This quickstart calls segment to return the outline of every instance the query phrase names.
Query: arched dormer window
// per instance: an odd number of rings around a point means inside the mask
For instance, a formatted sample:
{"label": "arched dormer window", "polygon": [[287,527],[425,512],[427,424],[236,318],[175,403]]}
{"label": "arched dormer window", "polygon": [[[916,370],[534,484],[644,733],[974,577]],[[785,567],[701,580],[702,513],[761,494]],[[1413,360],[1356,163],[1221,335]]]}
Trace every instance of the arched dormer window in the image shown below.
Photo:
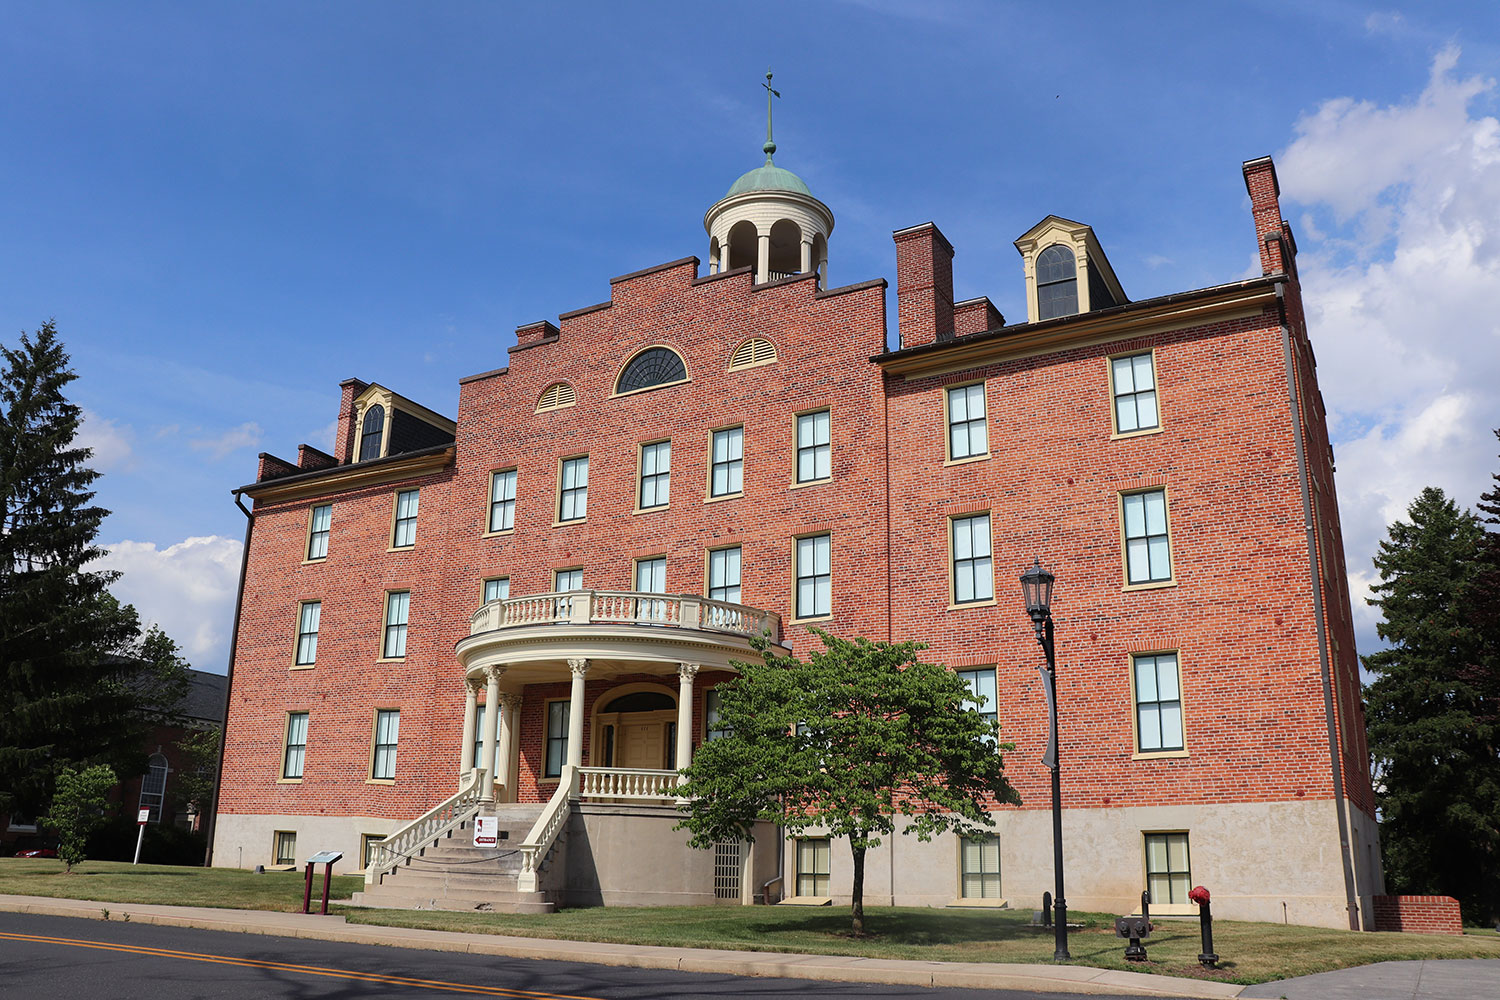
{"label": "arched dormer window", "polygon": [[616,394],[622,394],[687,380],[686,364],[675,351],[667,347],[651,347],[635,355],[623,368],[617,381]]}
{"label": "arched dormer window", "polygon": [[1079,311],[1075,255],[1073,249],[1060,243],[1048,247],[1039,254],[1036,261],[1036,275],[1038,319],[1043,320],[1074,314]]}
{"label": "arched dormer window", "polygon": [[542,412],[574,406],[576,402],[576,396],[573,387],[565,382],[556,382],[547,387],[541,395],[536,408],[536,412]]}
{"label": "arched dormer window", "polygon": [[358,461],[380,458],[385,418],[385,411],[383,405],[375,404],[367,409],[363,418]]}

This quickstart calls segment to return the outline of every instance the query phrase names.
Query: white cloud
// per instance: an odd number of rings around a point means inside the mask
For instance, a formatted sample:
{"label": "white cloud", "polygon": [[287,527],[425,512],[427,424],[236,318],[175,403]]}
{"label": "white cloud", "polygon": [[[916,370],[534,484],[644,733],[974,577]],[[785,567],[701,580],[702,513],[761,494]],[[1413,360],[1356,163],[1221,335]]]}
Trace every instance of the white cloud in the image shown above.
{"label": "white cloud", "polygon": [[110,589],[117,598],[136,607],[144,624],[159,624],[179,645],[194,668],[223,672],[226,666],[242,548],[240,540],[218,536],[191,537],[160,550],[151,542],[122,541],[104,546],[107,553],[89,568],[121,571],[122,576]]}
{"label": "white cloud", "polygon": [[1473,505],[1497,465],[1492,428],[1500,424],[1500,319],[1494,305],[1500,282],[1500,121],[1469,111],[1478,97],[1495,93],[1494,80],[1456,75],[1459,51],[1450,47],[1437,55],[1424,90],[1407,100],[1383,106],[1346,97],[1331,99],[1296,123],[1297,138],[1277,159],[1284,197],[1305,207],[1299,231],[1308,318],[1338,463],[1340,507],[1361,651],[1376,649],[1376,612],[1361,603],[1375,577],[1371,560],[1390,520],[1405,517],[1408,504],[1425,485],[1440,486],[1463,507]]}
{"label": "white cloud", "polygon": [[189,442],[191,448],[198,451],[208,451],[214,460],[221,459],[232,452],[244,448],[258,447],[262,439],[262,429],[256,422],[246,422],[215,437],[209,438],[194,439]]}
{"label": "white cloud", "polygon": [[82,420],[75,439],[77,446],[90,448],[94,452],[88,466],[97,471],[107,471],[113,469],[128,469],[133,463],[133,430],[128,426],[121,426],[86,409],[82,413]]}

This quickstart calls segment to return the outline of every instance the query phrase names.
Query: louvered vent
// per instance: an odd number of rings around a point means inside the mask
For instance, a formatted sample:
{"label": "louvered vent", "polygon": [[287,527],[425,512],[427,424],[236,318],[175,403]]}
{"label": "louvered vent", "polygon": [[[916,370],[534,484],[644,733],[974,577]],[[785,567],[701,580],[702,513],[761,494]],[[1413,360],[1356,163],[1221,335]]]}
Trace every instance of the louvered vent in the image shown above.
{"label": "louvered vent", "polygon": [[550,385],[541,395],[537,408],[538,412],[573,406],[576,402],[574,390],[568,383],[560,382]]}
{"label": "louvered vent", "polygon": [[776,347],[769,341],[762,338],[751,338],[739,346],[732,356],[729,368],[734,370],[771,363],[777,360]]}

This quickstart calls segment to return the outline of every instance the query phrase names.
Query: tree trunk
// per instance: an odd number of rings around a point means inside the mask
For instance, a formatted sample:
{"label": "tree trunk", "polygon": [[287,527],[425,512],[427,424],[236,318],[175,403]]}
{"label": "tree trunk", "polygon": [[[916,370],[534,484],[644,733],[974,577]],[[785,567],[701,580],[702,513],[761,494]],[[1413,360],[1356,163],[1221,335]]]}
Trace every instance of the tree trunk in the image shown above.
{"label": "tree trunk", "polygon": [[852,926],[853,934],[857,937],[862,937],[865,933],[863,906],[863,895],[865,863],[865,848],[861,846],[855,846],[851,843],[853,862],[852,908]]}

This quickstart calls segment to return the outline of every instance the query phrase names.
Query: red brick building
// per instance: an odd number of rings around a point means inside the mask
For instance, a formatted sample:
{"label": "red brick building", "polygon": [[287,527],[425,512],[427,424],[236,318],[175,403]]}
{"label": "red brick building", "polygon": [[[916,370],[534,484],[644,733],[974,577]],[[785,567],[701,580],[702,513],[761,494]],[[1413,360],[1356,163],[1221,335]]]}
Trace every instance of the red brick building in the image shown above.
{"label": "red brick building", "polygon": [[215,863],[287,863],[329,847],[370,866],[371,899],[416,866],[406,862],[476,816],[497,815],[508,838],[492,878],[522,904],[746,900],[779,873],[785,895],[848,895],[848,856],[812,837],[782,851],[774,834],[707,853],[687,850],[663,791],[713,728],[713,692],[759,629],[804,652],[810,623],[839,634],[928,642],[927,658],[962,671],[1015,746],[1006,768],[1024,803],[996,810],[996,836],[984,844],[892,838],[867,860],[866,898],[875,903],[1035,906],[1052,881],[1045,705],[1016,575],[1037,556],[1055,573],[1068,900],[1074,907],[1128,911],[1149,887],[1155,912],[1187,911],[1186,888],[1208,884],[1221,916],[1369,927],[1381,876],[1329,443],[1300,298],[1293,245],[1269,158],[1244,164],[1263,276],[1132,303],[1089,227],[1050,215],[1020,238],[1029,316],[1009,325],[987,299],[953,302],[952,248],[931,223],[895,233],[900,349],[887,351],[885,280],[827,286],[831,211],[769,157],[708,211],[709,269],[693,256],[612,279],[608,301],[520,327],[506,367],[461,379],[457,420],[442,417],[376,383],[343,382],[337,455],[302,445],[295,464],[263,454],[256,482],[238,491],[255,501],[237,632]]}

